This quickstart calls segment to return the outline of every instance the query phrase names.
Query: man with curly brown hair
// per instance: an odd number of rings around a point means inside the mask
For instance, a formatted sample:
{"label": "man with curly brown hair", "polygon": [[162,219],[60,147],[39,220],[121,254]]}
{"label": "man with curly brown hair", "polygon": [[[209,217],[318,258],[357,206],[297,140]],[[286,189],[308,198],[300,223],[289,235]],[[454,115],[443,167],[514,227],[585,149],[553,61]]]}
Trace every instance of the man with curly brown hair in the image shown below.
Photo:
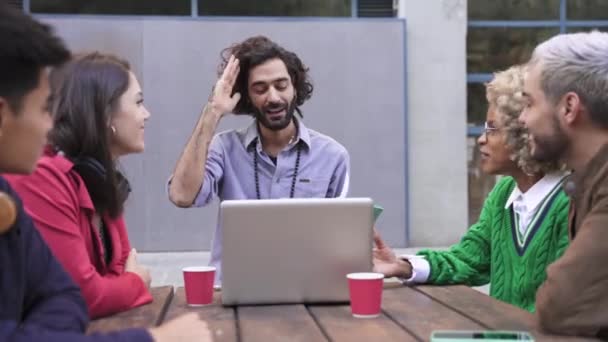
{"label": "man with curly brown hair", "polygon": [[[169,198],[178,207],[202,207],[218,196],[220,200],[317,197],[345,197],[349,186],[349,154],[343,146],[331,138],[308,128],[303,124],[300,106],[311,97],[313,89],[308,73],[308,69],[296,54],[283,48],[266,37],[256,36],[223,50],[220,76],[188,142],[178,161],[168,185]],[[215,134],[220,119],[229,113],[251,115],[254,119],[250,126],[239,130],[231,130]],[[221,259],[222,243],[221,224],[217,225],[212,249],[211,264],[217,268],[216,285],[221,281]]]}

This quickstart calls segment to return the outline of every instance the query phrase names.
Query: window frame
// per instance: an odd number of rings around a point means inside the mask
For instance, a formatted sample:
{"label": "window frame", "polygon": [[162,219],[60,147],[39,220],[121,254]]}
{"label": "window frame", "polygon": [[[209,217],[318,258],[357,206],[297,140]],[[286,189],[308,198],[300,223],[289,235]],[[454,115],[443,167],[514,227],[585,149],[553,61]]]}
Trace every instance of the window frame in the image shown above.
{"label": "window frame", "polygon": [[[198,6],[198,0],[190,0],[190,14],[189,16],[193,18],[217,17],[219,16],[203,16],[199,15]],[[351,0],[351,14],[350,18],[358,18],[358,0]],[[31,0],[23,0],[23,12],[31,14]],[[318,17],[321,18],[349,18],[348,16],[344,17],[340,16],[341,17],[330,16],[326,17]],[[184,17],[182,16],[171,16],[174,17]],[[71,15],[78,15],[76,14],[68,14]],[[276,17],[281,17],[280,15]],[[212,1],[214,0],[207,0]]]}
{"label": "window frame", "polygon": [[[569,28],[608,28],[608,20],[569,20],[567,14],[567,5],[569,0],[560,0],[559,9],[559,19],[555,20],[468,20],[468,28],[559,28],[559,33],[566,33]],[[492,73],[469,73],[467,69],[467,84],[486,83],[492,79]],[[479,136],[483,130],[483,126],[468,126],[468,120],[469,114],[467,111],[467,136],[472,137]],[[467,94],[467,102],[468,100],[468,92]]]}

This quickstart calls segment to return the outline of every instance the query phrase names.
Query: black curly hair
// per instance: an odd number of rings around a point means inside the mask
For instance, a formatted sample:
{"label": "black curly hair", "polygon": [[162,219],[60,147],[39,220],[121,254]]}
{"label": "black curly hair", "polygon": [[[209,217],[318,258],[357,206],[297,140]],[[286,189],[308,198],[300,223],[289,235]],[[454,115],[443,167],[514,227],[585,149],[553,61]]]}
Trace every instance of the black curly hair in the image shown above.
{"label": "black curly hair", "polygon": [[313,88],[308,72],[309,70],[295,53],[287,50],[264,36],[255,36],[249,38],[242,42],[233,45],[225,49],[221,53],[221,57],[222,61],[218,69],[218,75],[221,75],[231,55],[239,59],[240,71],[232,93],[240,92],[242,98],[237,104],[233,112],[235,114],[241,114],[254,115],[255,111],[249,97],[248,88],[248,77],[251,69],[272,59],[278,58],[283,61],[291,78],[296,94],[295,99],[296,111],[302,116],[299,107],[312,96]]}

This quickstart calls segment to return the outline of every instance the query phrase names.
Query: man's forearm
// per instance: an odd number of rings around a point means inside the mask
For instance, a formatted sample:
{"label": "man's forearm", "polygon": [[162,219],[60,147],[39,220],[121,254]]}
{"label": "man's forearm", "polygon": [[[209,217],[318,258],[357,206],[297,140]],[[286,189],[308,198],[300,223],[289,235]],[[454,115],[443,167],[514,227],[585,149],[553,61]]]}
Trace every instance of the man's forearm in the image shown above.
{"label": "man's forearm", "polygon": [[171,201],[176,205],[180,207],[188,207],[192,205],[199,190],[203,184],[205,168],[204,165],[207,159],[208,149],[222,114],[217,111],[211,105],[207,104],[204,109],[189,140],[176,165],[169,189],[169,196]]}

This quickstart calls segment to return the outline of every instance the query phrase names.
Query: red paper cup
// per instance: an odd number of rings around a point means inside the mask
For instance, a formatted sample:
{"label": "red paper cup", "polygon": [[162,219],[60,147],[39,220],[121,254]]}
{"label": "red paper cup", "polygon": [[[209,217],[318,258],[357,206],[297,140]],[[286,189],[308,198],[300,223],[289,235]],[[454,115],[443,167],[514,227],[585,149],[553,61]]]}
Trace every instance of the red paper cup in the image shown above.
{"label": "red paper cup", "polygon": [[349,285],[349,289],[352,315],[357,318],[372,318],[380,316],[383,284],[384,275],[380,273],[349,273],[347,277]]}
{"label": "red paper cup", "polygon": [[191,306],[204,306],[212,303],[213,299],[213,287],[216,268],[209,266],[197,266],[195,267],[189,267],[183,268],[183,272],[187,305]]}

